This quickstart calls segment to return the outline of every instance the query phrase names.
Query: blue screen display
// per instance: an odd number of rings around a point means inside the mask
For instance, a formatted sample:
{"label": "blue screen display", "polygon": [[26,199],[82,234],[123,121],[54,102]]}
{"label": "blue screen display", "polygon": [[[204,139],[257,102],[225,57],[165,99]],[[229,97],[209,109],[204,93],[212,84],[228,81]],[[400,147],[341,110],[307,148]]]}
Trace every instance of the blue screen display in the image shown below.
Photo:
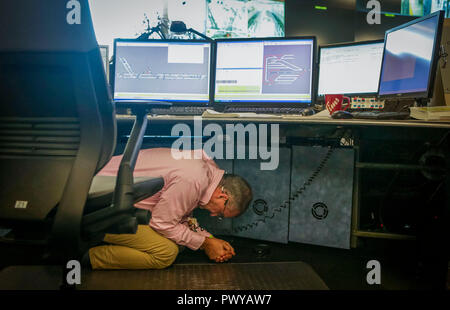
{"label": "blue screen display", "polygon": [[211,43],[203,41],[161,40],[140,41],[132,40],[117,40],[115,48],[114,100],[157,100],[175,102],[192,102],[209,103]]}
{"label": "blue screen display", "polygon": [[315,38],[288,38],[283,39],[232,40],[217,41],[217,58],[215,70],[215,102],[254,102],[283,103],[287,102],[296,103],[312,103],[312,90],[314,63],[314,52]]}
{"label": "blue screen display", "polygon": [[439,15],[435,15],[429,18],[400,29],[391,32],[387,34],[385,44],[385,49],[381,72],[381,76],[379,90],[379,95],[401,94],[410,93],[427,92],[433,59],[436,37],[438,29]]}

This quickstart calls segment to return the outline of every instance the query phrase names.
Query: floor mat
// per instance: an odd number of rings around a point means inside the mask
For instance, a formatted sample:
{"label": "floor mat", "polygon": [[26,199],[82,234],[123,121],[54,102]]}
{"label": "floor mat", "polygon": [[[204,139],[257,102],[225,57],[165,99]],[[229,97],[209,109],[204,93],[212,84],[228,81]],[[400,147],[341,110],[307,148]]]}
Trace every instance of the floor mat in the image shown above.
{"label": "floor mat", "polygon": [[[122,270],[90,271],[82,272],[81,285],[77,286],[78,289],[99,290],[204,290],[327,290],[328,288],[324,282],[308,264],[301,262],[279,262],[275,263],[238,263],[216,264],[178,264],[164,270]],[[8,267],[0,273],[0,289],[53,289],[57,289],[60,278],[59,267],[49,266],[40,266],[40,270],[32,266],[21,266],[19,267]],[[45,287],[38,283],[38,278],[46,283]],[[39,273],[39,278],[35,277]]]}

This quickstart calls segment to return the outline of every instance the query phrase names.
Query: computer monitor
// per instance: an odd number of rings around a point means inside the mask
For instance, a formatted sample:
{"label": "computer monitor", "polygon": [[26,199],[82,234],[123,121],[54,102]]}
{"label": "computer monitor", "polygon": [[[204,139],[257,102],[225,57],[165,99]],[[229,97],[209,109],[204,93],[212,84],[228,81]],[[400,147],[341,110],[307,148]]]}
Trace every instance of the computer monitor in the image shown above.
{"label": "computer monitor", "polygon": [[116,39],[114,46],[114,80],[113,87],[115,100],[155,100],[172,102],[176,104],[189,103],[208,104],[210,100],[210,80],[211,67],[210,63],[212,46],[211,42],[200,40],[149,40],[143,41],[123,39]]}
{"label": "computer monitor", "polygon": [[378,90],[378,86],[384,43],[383,39],[382,40],[370,41],[321,46],[319,50],[319,68],[318,91],[318,97],[322,97],[327,94],[341,94],[357,96],[365,96],[376,95]]}
{"label": "computer monitor", "polygon": [[439,54],[442,26],[444,15],[444,11],[440,11],[415,20],[395,28],[386,31],[383,56],[378,93],[381,98],[408,98],[423,99],[431,97]]}
{"label": "computer monitor", "polygon": [[216,40],[215,93],[215,103],[231,103],[246,104],[250,103],[263,104],[303,104],[307,106],[313,102],[313,75],[315,59],[314,58],[316,42],[315,37],[299,37],[295,38],[234,39]]}

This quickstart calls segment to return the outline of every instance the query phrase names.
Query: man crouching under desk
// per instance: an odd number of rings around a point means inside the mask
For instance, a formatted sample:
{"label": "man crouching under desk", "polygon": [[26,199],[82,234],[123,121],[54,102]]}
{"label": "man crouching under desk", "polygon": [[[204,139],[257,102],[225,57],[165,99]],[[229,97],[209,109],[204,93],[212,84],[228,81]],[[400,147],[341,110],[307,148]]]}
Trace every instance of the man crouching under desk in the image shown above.
{"label": "man crouching under desk", "polygon": [[[193,210],[198,207],[209,211],[211,216],[231,218],[244,213],[252,199],[252,190],[248,183],[242,178],[236,175],[225,174],[202,150],[196,151],[182,151],[189,159],[175,159],[169,148],[141,150],[135,167],[134,176],[141,176],[164,177],[164,187],[154,195],[136,204],[137,208],[150,210],[152,216],[148,225],[139,225],[136,234],[106,234],[103,241],[108,244],[91,248],[83,258],[83,264],[91,265],[93,269],[161,269],[170,266],[178,255],[178,245],[185,246],[193,250],[203,250],[208,257],[216,262],[225,262],[235,255],[234,249],[228,242],[215,238],[208,232],[199,228],[195,219],[191,218]],[[122,156],[115,156],[98,174],[116,176]],[[199,152],[194,156],[194,152]]]}

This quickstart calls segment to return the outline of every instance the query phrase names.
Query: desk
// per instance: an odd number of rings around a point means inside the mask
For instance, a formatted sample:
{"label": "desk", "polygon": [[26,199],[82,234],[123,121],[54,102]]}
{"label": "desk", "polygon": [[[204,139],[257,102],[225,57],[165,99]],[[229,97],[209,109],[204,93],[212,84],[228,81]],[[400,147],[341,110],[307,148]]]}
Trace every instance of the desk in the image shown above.
{"label": "desk", "polygon": [[[279,118],[201,118],[203,124],[216,123],[220,125],[241,123],[246,124],[250,123],[261,124],[280,124],[280,141],[288,141],[294,138],[309,138],[322,139],[331,137],[339,129],[350,129],[356,137],[354,147],[356,152],[355,161],[356,171],[354,181],[354,192],[352,230],[352,247],[356,247],[357,237],[381,237],[397,239],[410,239],[410,236],[403,236],[396,234],[367,233],[358,229],[359,199],[359,181],[361,169],[421,169],[416,165],[401,165],[397,163],[379,164],[372,164],[360,161],[360,142],[366,138],[370,139],[374,138],[395,143],[394,141],[414,139],[431,141],[440,139],[450,128],[450,122],[445,122],[413,120],[379,120],[345,119],[340,120],[332,119],[316,119],[309,117],[283,119]],[[170,136],[170,127],[177,123],[193,124],[194,116],[149,116],[150,125],[148,133],[155,135],[163,135]],[[119,132],[128,132],[125,128],[132,124],[135,116],[123,115],[118,115]]]}
{"label": "desk", "polygon": [[[389,127],[427,128],[439,128],[450,129],[450,122],[431,121],[411,120],[375,120],[353,119],[316,119],[306,116],[301,118],[201,118],[203,122],[209,123],[213,122],[222,123],[272,123],[287,124],[310,125],[355,126],[366,126]],[[190,122],[194,120],[194,116],[149,116],[148,118],[151,123],[159,124],[160,123],[167,123]],[[132,115],[117,115],[118,122],[132,122],[136,118]]]}
{"label": "desk", "polygon": [[[339,137],[336,132],[350,131],[355,151],[355,166],[352,210],[351,233],[351,248],[357,247],[360,238],[381,238],[406,240],[415,238],[415,236],[393,233],[367,231],[360,229],[361,195],[361,172],[366,169],[419,170],[424,168],[418,164],[391,162],[373,162],[365,161],[364,154],[370,153],[371,149],[380,140],[393,147],[404,142],[437,144],[441,142],[447,142],[442,145],[445,155],[447,172],[450,166],[450,149],[448,141],[444,139],[449,132],[450,126],[449,122],[410,120],[372,120],[350,119],[343,120],[327,119],[313,119],[306,117],[297,119],[265,118],[201,118],[203,124],[216,123],[220,125],[241,123],[245,125],[250,123],[261,124],[280,124],[280,141],[288,144],[300,139],[302,143],[315,143],[319,141],[325,142]],[[450,179],[447,174],[444,184],[446,201],[443,212],[443,218],[438,226],[430,235],[439,234],[432,242],[433,253],[429,254],[432,258],[441,261],[436,266],[447,269],[447,254],[443,253],[442,246],[448,251],[448,227],[444,227],[449,220]],[[153,135],[161,135],[170,136],[171,127],[178,123],[184,123],[188,125],[193,125],[194,117],[190,116],[159,116],[149,117],[149,127],[147,133]],[[118,133],[128,133],[135,117],[126,115],[118,115]]]}

